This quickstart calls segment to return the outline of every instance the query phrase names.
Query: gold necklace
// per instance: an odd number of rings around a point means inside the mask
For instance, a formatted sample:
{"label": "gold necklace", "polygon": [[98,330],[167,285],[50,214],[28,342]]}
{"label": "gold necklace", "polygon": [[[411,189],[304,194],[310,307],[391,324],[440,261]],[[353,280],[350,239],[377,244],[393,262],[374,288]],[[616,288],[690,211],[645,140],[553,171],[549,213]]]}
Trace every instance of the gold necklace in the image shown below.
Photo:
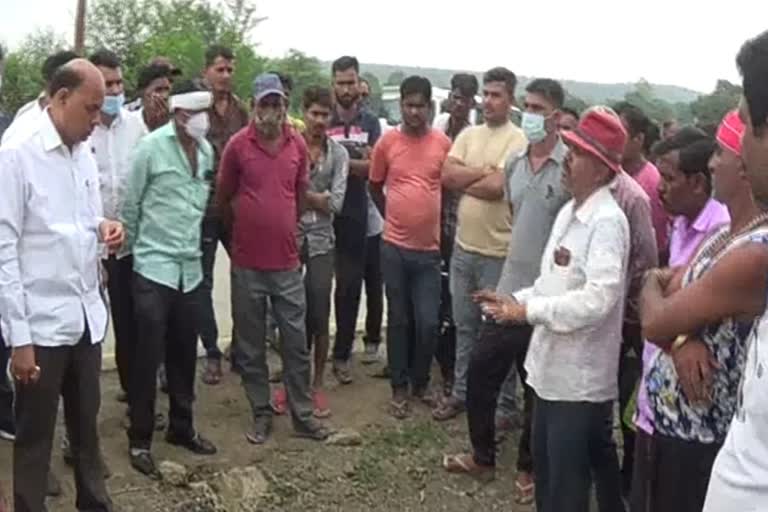
{"label": "gold necklace", "polygon": [[696,260],[711,258],[718,254],[736,239],[768,222],[768,212],[764,212],[754,218],[741,229],[733,234],[730,230],[722,232],[701,254]]}

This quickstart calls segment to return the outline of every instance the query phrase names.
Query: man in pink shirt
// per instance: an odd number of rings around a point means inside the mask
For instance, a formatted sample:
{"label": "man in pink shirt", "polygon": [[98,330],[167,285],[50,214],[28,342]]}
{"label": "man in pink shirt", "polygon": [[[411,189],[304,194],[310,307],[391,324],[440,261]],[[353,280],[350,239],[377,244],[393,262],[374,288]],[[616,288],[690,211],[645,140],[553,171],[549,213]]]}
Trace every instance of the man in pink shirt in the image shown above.
{"label": "man in pink shirt", "polygon": [[[670,249],[669,266],[674,267],[686,266],[696,252],[700,244],[719,228],[730,221],[727,208],[712,197],[712,179],[708,163],[715,147],[714,141],[696,128],[686,126],[674,136],[660,144],[657,151],[659,158],[658,162],[661,175],[659,195],[668,213],[673,217],[670,235]],[[646,510],[645,503],[650,497],[649,486],[651,482],[652,469],[648,465],[653,453],[654,414],[647,394],[646,379],[654,358],[660,349],[646,340],[643,351],[643,374],[638,393],[636,422],[637,436],[635,447],[636,468],[632,485],[632,510]]]}
{"label": "man in pink shirt", "polygon": [[393,396],[390,412],[397,418],[404,418],[409,414],[408,391],[417,399],[426,399],[431,362],[437,335],[440,294],[440,244],[441,170],[451,146],[450,140],[441,132],[430,128],[428,120],[431,101],[431,84],[426,78],[414,76],[405,79],[400,87],[403,124],[387,133],[377,142],[372,154],[369,181],[374,201],[385,218],[382,253],[382,265],[388,307],[387,348]]}

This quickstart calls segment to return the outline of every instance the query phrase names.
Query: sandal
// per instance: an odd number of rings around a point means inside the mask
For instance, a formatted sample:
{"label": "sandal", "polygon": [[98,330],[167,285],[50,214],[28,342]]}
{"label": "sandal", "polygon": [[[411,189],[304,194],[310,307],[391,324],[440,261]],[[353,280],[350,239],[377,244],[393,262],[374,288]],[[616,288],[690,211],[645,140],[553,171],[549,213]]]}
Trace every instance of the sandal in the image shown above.
{"label": "sandal", "polygon": [[214,386],[212,385],[218,385],[221,381],[223,374],[221,366],[221,361],[218,359],[208,359],[206,366],[205,371],[202,377],[203,384]]}
{"label": "sandal", "polygon": [[305,425],[300,428],[295,429],[293,436],[294,438],[308,439],[316,441],[324,441],[330,437],[334,432],[334,431],[318,422],[314,420],[310,420]]}
{"label": "sandal", "polygon": [[273,394],[272,399],[270,404],[275,415],[281,416],[286,414],[287,410],[287,396],[285,388],[280,387],[275,390]]}
{"label": "sandal", "polygon": [[312,391],[313,409],[313,415],[317,418],[322,419],[327,418],[331,416],[331,411],[329,406],[327,397],[323,391],[319,389]]}
{"label": "sandal", "polygon": [[271,419],[264,417],[257,417],[254,421],[251,429],[246,432],[245,437],[248,442],[255,445],[264,445],[269,439],[272,432],[272,424]]}
{"label": "sandal", "polygon": [[521,483],[519,474],[514,484],[516,488],[515,499],[516,503],[522,505],[527,505],[533,503],[535,496],[535,483],[529,474],[528,477],[531,480],[526,484]]}
{"label": "sandal", "polygon": [[495,477],[495,468],[491,466],[485,466],[479,465],[474,461],[474,457],[470,454],[459,454],[457,455],[444,455],[442,465],[445,470],[450,473],[461,474],[466,474],[482,482],[491,482]]}
{"label": "sandal", "polygon": [[409,404],[407,400],[393,400],[389,403],[389,411],[392,416],[397,419],[402,420],[408,418],[410,414],[410,409]]}
{"label": "sandal", "polygon": [[463,413],[466,410],[465,405],[454,397],[451,397],[438,404],[431,414],[436,421],[447,421],[456,417]]}

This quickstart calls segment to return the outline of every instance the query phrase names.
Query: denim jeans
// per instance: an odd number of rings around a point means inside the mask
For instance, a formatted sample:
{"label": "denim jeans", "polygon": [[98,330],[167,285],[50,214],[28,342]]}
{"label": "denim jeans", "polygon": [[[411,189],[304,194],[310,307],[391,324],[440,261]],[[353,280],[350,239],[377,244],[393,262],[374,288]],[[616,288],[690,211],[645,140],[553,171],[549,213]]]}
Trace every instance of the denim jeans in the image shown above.
{"label": "denim jeans", "polygon": [[431,362],[434,355],[439,319],[438,315],[440,298],[440,251],[417,251],[401,248],[385,241],[382,246],[382,268],[385,285],[388,309],[387,340],[388,359],[391,376],[391,385],[393,390],[405,390],[410,385],[413,391],[422,392],[428,387]]}
{"label": "denim jeans", "polygon": [[534,405],[532,439],[533,460],[536,479],[536,511],[541,512],[589,512],[590,489],[594,480],[599,512],[625,512],[621,492],[621,482],[615,443],[613,439],[613,401],[597,403],[583,402],[549,401],[536,396]]}
{"label": "denim jeans", "polygon": [[[465,251],[456,245],[451,258],[450,281],[454,322],[456,326],[456,352],[453,396],[462,402],[466,401],[468,367],[472,351],[479,341],[482,320],[480,308],[473,302],[472,295],[477,291],[484,289],[496,289],[505,259],[485,256]],[[515,411],[516,374],[513,366],[506,379],[499,394],[497,415],[510,417]]]}
{"label": "denim jeans", "polygon": [[230,242],[229,235],[218,217],[205,217],[202,222],[202,232],[201,241],[203,280],[200,286],[200,311],[198,317],[198,332],[209,359],[221,359],[222,353],[218,346],[219,335],[212,295],[214,282],[214,275],[215,259],[219,241],[229,254]]}

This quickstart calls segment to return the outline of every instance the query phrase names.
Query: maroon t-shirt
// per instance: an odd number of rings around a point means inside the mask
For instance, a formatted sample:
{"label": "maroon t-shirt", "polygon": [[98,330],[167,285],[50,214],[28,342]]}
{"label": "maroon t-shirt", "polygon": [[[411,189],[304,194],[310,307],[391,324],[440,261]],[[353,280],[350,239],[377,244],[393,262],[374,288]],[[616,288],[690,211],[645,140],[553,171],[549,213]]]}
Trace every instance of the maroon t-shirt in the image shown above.
{"label": "maroon t-shirt", "polygon": [[221,158],[217,185],[223,193],[233,196],[234,208],[234,220],[231,258],[237,267],[266,271],[278,271],[294,269],[300,264],[296,240],[298,216],[297,210],[299,201],[308,187],[308,153],[303,137],[286,125],[277,153],[271,153],[263,146],[254,125],[250,123],[230,139]]}

